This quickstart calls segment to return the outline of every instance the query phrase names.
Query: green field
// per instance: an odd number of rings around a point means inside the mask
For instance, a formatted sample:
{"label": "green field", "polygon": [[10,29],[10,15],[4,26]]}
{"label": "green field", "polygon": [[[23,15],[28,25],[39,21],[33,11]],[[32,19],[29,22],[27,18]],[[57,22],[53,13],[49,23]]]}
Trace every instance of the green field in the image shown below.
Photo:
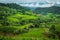
{"label": "green field", "polygon": [[[35,13],[29,9],[21,6],[17,4],[12,3],[10,4],[6,4],[2,3],[4,4],[3,6],[1,2],[0,5],[0,40],[60,40],[60,14],[57,13],[57,14],[52,13],[48,12],[44,14],[40,14],[39,12],[39,14]],[[18,7],[15,7],[16,6]]]}

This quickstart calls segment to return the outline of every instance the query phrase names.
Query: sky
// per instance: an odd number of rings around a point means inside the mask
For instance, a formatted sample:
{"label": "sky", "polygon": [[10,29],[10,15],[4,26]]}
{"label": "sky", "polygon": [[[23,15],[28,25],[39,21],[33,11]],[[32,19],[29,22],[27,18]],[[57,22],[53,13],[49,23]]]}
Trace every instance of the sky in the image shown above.
{"label": "sky", "polygon": [[52,2],[56,2],[56,1],[60,2],[60,0],[0,0],[0,4],[1,2],[4,3],[15,3],[26,2],[47,2],[45,1]]}
{"label": "sky", "polygon": [[[18,3],[19,4],[19,3],[29,3],[29,2],[37,2],[38,3],[39,2],[39,3],[44,3],[44,2],[52,3],[52,4],[46,4],[46,5],[23,5],[28,7],[51,7],[51,6],[54,6],[55,4],[57,4],[56,6],[59,6],[60,7],[60,0],[0,0],[0,3]],[[59,5],[58,5],[59,4]]]}

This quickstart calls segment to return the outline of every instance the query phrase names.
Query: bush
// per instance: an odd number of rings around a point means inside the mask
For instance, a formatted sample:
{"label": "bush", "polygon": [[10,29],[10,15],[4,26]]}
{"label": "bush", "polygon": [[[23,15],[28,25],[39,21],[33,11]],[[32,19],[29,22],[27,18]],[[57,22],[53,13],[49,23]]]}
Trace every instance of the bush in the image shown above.
{"label": "bush", "polygon": [[0,40],[15,40],[13,38],[9,37],[0,36]]}
{"label": "bush", "polygon": [[11,34],[9,33],[14,34],[20,33],[20,29],[19,31],[18,28],[8,27],[0,27],[0,30],[1,32]]}

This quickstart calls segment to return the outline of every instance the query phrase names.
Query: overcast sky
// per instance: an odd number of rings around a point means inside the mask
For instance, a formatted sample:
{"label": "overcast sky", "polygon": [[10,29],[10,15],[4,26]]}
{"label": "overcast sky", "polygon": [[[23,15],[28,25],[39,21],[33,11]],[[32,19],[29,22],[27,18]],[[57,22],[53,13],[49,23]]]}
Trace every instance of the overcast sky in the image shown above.
{"label": "overcast sky", "polygon": [[26,2],[46,2],[47,1],[52,2],[56,2],[56,1],[60,2],[60,0],[0,0],[0,4],[1,2],[4,3],[15,3]]}
{"label": "overcast sky", "polygon": [[[32,2],[38,2],[42,3],[40,2],[44,3],[47,2],[52,4],[40,5],[26,5],[29,7],[50,7],[55,5],[56,3],[58,7],[59,6],[60,8],[60,0],[0,0],[0,3],[19,3],[17,4],[21,3],[25,3],[29,2],[27,3]],[[25,4],[24,5],[25,7]]]}

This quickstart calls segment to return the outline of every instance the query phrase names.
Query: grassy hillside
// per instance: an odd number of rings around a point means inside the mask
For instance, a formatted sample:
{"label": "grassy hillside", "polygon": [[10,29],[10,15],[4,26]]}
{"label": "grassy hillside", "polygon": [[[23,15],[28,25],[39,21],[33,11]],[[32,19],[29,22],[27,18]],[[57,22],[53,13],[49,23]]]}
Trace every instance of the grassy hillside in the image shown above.
{"label": "grassy hillside", "polygon": [[40,14],[38,13],[44,14],[49,13],[60,14],[60,10],[59,12],[60,8],[60,7],[54,6],[46,8],[35,8],[37,9],[33,10],[34,12]]}
{"label": "grassy hillside", "polygon": [[[60,14],[47,13],[46,15],[40,14],[36,14],[29,10],[24,10],[27,8],[23,7],[25,8],[21,8],[19,5],[15,4],[8,4],[9,5],[5,4],[3,6],[0,2],[0,40],[60,40]],[[14,7],[13,5],[14,5],[16,6]],[[16,7],[17,5],[19,7]],[[7,6],[10,5],[12,6]],[[19,8],[20,8],[20,9],[19,10]],[[23,10],[22,11],[22,9],[23,9]]]}

